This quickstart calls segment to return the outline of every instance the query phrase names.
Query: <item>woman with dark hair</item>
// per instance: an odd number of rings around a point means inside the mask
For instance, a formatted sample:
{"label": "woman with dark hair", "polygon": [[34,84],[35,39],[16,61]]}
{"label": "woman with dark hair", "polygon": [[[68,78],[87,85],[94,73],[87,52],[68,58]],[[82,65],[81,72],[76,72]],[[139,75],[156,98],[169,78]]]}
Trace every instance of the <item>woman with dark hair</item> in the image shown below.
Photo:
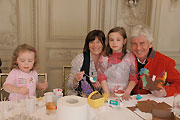
{"label": "woman with dark hair", "polygon": [[[93,30],[89,32],[86,37],[84,46],[83,51],[83,53],[78,54],[72,61],[72,66],[71,71],[68,82],[69,94],[71,94],[78,93],[80,96],[83,92],[83,94],[88,95],[93,91],[96,90],[100,90],[101,87],[98,81],[97,80],[97,72],[98,60],[101,54],[105,47],[105,37],[104,33],[100,30]],[[90,80],[90,77],[92,77],[96,79],[96,82],[94,83],[93,84]]]}

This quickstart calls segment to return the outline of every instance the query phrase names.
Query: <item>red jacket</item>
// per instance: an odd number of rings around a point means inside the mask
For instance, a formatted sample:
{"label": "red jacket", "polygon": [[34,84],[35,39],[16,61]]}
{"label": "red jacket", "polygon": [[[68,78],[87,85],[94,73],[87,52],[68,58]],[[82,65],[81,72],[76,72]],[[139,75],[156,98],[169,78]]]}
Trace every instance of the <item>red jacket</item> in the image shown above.
{"label": "red jacket", "polygon": [[[167,72],[166,84],[167,83],[170,85],[164,86],[164,87],[167,93],[166,97],[167,96],[172,96],[176,93],[180,93],[180,73],[175,69],[175,65],[176,65],[175,61],[167,56],[164,55],[156,51],[152,50],[150,54],[147,59],[147,63],[144,68],[147,68],[149,70],[149,74],[152,78],[153,75],[158,76],[160,76],[163,72]],[[142,80],[140,79],[138,83],[135,87],[132,92],[132,94],[146,94],[151,92],[142,88]],[[137,59],[136,62],[136,68],[138,67],[137,64]]]}

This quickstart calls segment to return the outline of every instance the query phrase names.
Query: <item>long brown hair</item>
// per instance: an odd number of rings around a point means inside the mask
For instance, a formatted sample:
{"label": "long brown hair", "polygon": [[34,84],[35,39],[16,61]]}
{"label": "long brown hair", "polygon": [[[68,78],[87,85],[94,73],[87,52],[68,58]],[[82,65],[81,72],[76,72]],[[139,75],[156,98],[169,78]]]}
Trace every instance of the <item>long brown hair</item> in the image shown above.
{"label": "long brown hair", "polygon": [[23,52],[30,51],[35,53],[35,57],[34,64],[32,70],[37,70],[38,68],[37,63],[38,65],[38,59],[37,52],[35,48],[31,46],[26,44],[21,44],[23,45],[20,45],[16,48],[14,52],[13,51],[12,62],[11,69],[15,68],[16,70],[18,67],[18,66],[17,62],[16,62],[20,52]]}
{"label": "long brown hair", "polygon": [[103,46],[103,51],[105,48],[105,36],[104,32],[103,32],[100,30],[93,30],[89,32],[86,37],[84,46],[83,51],[84,52],[90,51],[89,50],[89,42],[94,41],[97,36],[98,40],[100,40]]}
{"label": "long brown hair", "polygon": [[[127,37],[125,29],[122,27],[117,27],[113,28],[108,32],[107,37],[107,42],[108,40],[106,49],[105,54],[105,55],[109,56],[112,55],[113,51],[110,46],[109,43],[109,37],[110,33],[117,32],[121,35],[122,35],[123,39],[127,39]],[[127,51],[126,52],[127,46],[127,42],[123,45],[122,52],[123,54],[120,59],[121,59],[126,55]]]}

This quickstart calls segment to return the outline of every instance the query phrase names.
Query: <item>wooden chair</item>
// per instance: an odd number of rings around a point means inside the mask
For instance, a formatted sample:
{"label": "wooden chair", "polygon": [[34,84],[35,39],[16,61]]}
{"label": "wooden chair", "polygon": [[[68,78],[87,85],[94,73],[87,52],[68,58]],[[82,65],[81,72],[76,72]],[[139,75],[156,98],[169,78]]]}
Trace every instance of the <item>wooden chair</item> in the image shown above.
{"label": "wooden chair", "polygon": [[[7,99],[9,95],[10,94],[3,89],[3,84],[5,81],[8,75],[8,73],[0,73],[0,101]],[[43,82],[44,82],[44,79],[48,80],[47,79],[47,73],[38,73],[38,81]],[[44,91],[40,90],[38,90],[36,91],[37,97],[42,96],[44,95]]]}
{"label": "wooden chair", "polygon": [[68,83],[69,76],[71,68],[71,66],[63,66],[63,94],[66,95],[67,95],[68,89],[67,83]]}
{"label": "wooden chair", "polygon": [[3,84],[5,81],[8,75],[8,73],[0,73],[0,101],[3,101],[8,99],[9,95],[10,94],[3,89]]}
{"label": "wooden chair", "polygon": [[43,79],[47,79],[47,73],[38,73],[38,77],[42,77],[41,76],[45,78]]}
{"label": "wooden chair", "polygon": [[[38,73],[38,81],[40,82],[44,82],[44,79],[48,80],[48,76],[47,73]],[[40,90],[36,90],[36,93],[37,97],[44,96],[45,91]]]}

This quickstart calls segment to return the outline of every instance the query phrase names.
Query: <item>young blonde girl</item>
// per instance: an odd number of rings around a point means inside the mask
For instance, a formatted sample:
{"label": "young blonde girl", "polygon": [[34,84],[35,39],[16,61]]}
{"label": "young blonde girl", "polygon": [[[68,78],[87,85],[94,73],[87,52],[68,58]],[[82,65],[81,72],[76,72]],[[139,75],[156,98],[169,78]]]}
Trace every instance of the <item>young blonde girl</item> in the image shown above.
{"label": "young blonde girl", "polygon": [[37,71],[36,73],[38,60],[36,49],[31,46],[26,44],[22,44],[16,48],[13,54],[12,60],[12,64],[10,73],[9,73],[3,86],[4,90],[10,93],[9,98],[9,100],[13,101],[16,100],[24,99],[30,96],[36,96],[36,88],[39,89],[43,90],[47,89],[48,85],[47,81],[45,79],[44,83],[42,83],[38,82],[38,76]]}
{"label": "young blonde girl", "polygon": [[98,72],[98,79],[100,82],[103,89],[104,93],[111,94],[113,94],[115,89],[118,87],[120,87],[117,89],[121,89],[124,90],[123,98],[126,100],[127,100],[130,98],[130,94],[137,82],[136,73],[135,62],[135,58],[132,53],[127,53],[126,46],[127,48],[127,38],[125,29],[122,27],[115,27],[108,32],[107,38],[108,42],[105,55],[100,57],[99,61]]}

